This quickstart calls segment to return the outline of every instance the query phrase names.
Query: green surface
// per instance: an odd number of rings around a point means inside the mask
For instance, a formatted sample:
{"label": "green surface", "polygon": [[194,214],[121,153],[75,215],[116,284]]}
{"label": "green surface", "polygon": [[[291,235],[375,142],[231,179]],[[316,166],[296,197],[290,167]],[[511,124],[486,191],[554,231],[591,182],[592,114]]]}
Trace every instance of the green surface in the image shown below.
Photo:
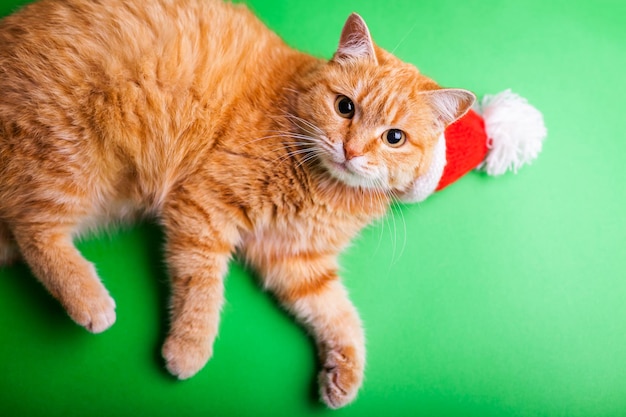
{"label": "green surface", "polygon": [[[293,46],[325,57],[332,55],[344,19],[354,10],[363,14],[376,41],[445,85],[468,88],[481,95],[511,87],[543,111],[550,134],[539,160],[519,173],[494,179],[474,173],[420,205],[397,207],[388,219],[366,230],[342,259],[345,281],[365,323],[368,342],[367,378],[357,401],[346,409],[330,412],[317,403],[314,381],[317,366],[312,342],[237,263],[233,264],[226,284],[227,300],[213,359],[196,377],[181,383],[166,375],[159,353],[166,329],[167,281],[161,259],[159,228],[147,225],[82,242],[79,249],[94,263],[117,302],[118,322],[102,335],[90,335],[72,322],[22,265],[0,270],[0,416],[321,416],[626,416],[626,408],[626,192],[626,150],[624,102],[626,95],[626,3],[619,1],[344,1],[321,0],[308,2],[250,0],[251,7]],[[19,2],[2,0],[0,13],[8,14]]]}

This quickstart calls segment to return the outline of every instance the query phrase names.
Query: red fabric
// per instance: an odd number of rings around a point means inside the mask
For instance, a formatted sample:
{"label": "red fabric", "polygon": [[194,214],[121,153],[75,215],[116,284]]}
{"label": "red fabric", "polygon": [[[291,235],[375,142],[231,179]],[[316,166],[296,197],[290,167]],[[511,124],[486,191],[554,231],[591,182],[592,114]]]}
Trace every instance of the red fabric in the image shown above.
{"label": "red fabric", "polygon": [[487,143],[487,136],[485,132],[484,121],[480,115],[471,109],[467,114],[448,127],[445,132],[446,148],[446,165],[442,176],[436,190],[439,191],[452,183],[479,165],[485,158],[488,152]]}

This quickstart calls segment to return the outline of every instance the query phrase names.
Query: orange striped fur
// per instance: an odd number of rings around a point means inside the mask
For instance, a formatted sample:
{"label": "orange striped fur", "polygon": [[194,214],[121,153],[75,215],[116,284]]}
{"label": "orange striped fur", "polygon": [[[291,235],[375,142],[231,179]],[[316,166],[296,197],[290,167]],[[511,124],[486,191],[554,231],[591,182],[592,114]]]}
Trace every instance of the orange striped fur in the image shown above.
{"label": "orange striped fur", "polygon": [[[171,328],[162,351],[169,371],[180,378],[190,377],[202,368],[211,355],[223,299],[223,279],[232,255],[237,254],[257,271],[264,285],[311,331],[318,344],[322,366],[319,378],[321,397],[329,407],[340,407],[354,399],[362,381],[365,362],[364,339],[359,317],[337,275],[337,256],[364,226],[384,214],[391,200],[428,169],[433,147],[443,128],[468,109],[474,97],[451,95],[413,68],[373,44],[365,23],[355,14],[348,19],[335,57],[328,62],[291,49],[245,8],[214,0],[42,0],[0,21],[0,264],[21,258],[76,322],[94,333],[104,331],[115,322],[115,305],[93,268],[74,247],[73,238],[86,232],[145,216],[158,219],[165,231],[167,263],[172,280]],[[337,99],[344,96],[350,98],[355,112],[348,119],[339,114]],[[384,142],[388,129],[402,129],[405,141],[396,147]]]}

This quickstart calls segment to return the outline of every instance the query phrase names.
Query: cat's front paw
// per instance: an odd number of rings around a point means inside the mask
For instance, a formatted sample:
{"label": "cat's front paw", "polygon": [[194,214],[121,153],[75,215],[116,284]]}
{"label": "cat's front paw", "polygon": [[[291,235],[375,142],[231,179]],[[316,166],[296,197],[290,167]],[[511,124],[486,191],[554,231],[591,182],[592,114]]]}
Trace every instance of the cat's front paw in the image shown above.
{"label": "cat's front paw", "polygon": [[329,350],[326,356],[323,368],[319,375],[320,396],[323,402],[330,408],[334,409],[342,407],[354,400],[362,383],[364,370],[363,361],[356,353],[355,348],[346,347]]}
{"label": "cat's front paw", "polygon": [[166,363],[166,367],[171,374],[182,380],[189,378],[197,373],[207,362],[212,354],[212,349],[211,345],[197,339],[181,337],[181,336],[170,335],[163,346],[162,353]]}
{"label": "cat's front paw", "polygon": [[116,320],[115,303],[106,290],[98,281],[92,285],[84,285],[77,294],[72,294],[72,297],[65,297],[62,302],[67,312],[76,323],[84,327],[89,331],[93,333],[100,333],[106,330],[113,325]]}

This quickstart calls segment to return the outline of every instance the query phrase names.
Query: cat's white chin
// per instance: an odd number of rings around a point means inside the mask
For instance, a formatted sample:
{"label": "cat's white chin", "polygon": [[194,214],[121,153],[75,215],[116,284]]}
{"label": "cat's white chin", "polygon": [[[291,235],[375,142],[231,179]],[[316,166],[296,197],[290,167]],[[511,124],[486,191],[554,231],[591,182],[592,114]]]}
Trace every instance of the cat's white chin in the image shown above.
{"label": "cat's white chin", "polygon": [[352,187],[369,189],[380,188],[380,182],[377,178],[372,178],[356,171],[346,162],[341,163],[327,160],[323,162],[331,176],[337,180],[347,185]]}

